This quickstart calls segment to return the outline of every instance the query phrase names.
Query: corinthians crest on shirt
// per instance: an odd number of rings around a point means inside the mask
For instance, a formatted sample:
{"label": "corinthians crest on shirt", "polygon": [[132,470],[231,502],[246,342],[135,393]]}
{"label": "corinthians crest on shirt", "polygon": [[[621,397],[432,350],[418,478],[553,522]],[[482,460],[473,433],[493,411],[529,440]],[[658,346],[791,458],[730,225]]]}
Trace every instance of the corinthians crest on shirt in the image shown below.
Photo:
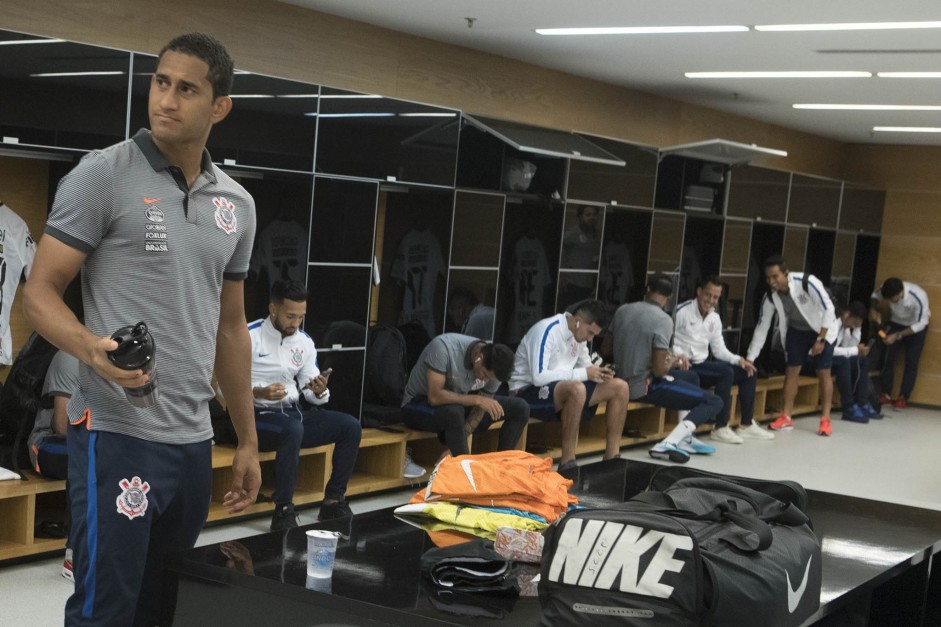
{"label": "corinthians crest on shirt", "polygon": [[235,233],[237,229],[237,221],[235,213],[235,207],[233,203],[224,197],[214,197],[212,201],[216,209],[214,214],[216,225],[227,234]]}
{"label": "corinthians crest on shirt", "polygon": [[146,511],[148,506],[148,501],[147,494],[150,489],[149,484],[135,475],[131,480],[123,479],[119,482],[119,486],[122,490],[116,500],[117,512],[126,516],[132,520],[136,517],[142,517]]}
{"label": "corinthians crest on shirt", "polygon": [[299,368],[303,363],[304,350],[300,348],[290,348],[291,356],[291,361],[294,366]]}

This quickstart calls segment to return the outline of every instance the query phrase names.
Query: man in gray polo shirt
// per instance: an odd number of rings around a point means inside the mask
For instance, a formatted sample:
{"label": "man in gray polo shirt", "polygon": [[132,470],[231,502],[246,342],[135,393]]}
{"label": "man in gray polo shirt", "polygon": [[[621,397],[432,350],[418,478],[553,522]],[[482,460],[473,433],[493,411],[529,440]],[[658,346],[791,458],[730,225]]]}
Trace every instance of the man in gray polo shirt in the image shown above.
{"label": "man in gray polo shirt", "polygon": [[[255,228],[255,210],[251,195],[211,163],[205,144],[212,126],[225,118],[231,108],[232,60],[218,40],[198,33],[175,38],[162,50],[150,88],[148,108],[151,131],[139,131],[132,139],[88,155],[61,181],[24,295],[25,312],[36,329],[56,346],[80,360],[79,386],[69,402],[69,473],[75,591],[66,604],[66,625],[170,624],[176,600],[165,595],[164,556],[193,546],[205,521],[211,495],[211,426],[207,402],[215,395],[210,381],[215,371],[240,441],[233,462],[233,482],[222,504],[237,513],[253,502],[261,483],[251,397],[250,344],[244,310],[243,281],[247,271]],[[158,397],[155,406],[141,409],[127,402],[123,388],[137,388],[151,381],[141,370],[122,370],[109,362],[108,352],[118,347],[109,336],[118,328],[145,320],[157,346]],[[82,325],[62,300],[63,291],[80,270],[86,323]]]}
{"label": "man in gray polo shirt", "polygon": [[493,396],[502,381],[507,381],[512,373],[515,354],[503,344],[493,344],[465,335],[449,333],[437,336],[425,347],[410,374],[405,390],[402,415],[405,424],[414,429],[443,433],[444,441],[453,456],[468,454],[467,436],[476,431],[486,431],[492,423],[502,419],[504,423],[500,429],[498,450],[510,450],[515,448],[528,421],[529,407],[525,400],[515,397]]}

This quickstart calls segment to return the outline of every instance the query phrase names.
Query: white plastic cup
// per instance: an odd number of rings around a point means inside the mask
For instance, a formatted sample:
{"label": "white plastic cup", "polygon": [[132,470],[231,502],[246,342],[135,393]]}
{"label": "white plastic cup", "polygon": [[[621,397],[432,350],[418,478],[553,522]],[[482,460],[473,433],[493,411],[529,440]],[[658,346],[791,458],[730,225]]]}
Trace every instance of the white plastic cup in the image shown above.
{"label": "white plastic cup", "polygon": [[306,578],[306,583],[305,587],[310,590],[316,591],[327,594],[332,594],[332,578],[328,577],[313,577],[309,575]]}
{"label": "white plastic cup", "polygon": [[315,578],[331,578],[334,566],[338,537],[337,532],[322,530],[308,530],[306,533],[308,545],[307,552],[307,576]]}

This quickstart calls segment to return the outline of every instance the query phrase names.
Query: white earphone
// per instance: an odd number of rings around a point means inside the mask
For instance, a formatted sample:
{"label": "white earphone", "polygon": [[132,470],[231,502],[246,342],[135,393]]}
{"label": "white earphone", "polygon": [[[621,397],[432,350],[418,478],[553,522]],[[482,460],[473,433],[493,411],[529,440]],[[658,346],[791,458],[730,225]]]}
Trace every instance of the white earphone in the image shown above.
{"label": "white earphone", "polygon": [[580,326],[580,321],[578,320],[576,320],[576,328],[579,328]]}

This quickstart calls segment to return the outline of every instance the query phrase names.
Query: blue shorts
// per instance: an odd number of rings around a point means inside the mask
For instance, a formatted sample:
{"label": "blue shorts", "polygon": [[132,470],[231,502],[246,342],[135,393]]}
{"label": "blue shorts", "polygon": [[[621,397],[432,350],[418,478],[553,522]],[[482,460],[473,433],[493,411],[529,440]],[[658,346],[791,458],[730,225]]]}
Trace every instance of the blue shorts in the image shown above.
{"label": "blue shorts", "polygon": [[787,365],[792,367],[801,366],[811,361],[815,370],[826,370],[831,369],[833,353],[833,345],[828,342],[824,344],[824,350],[812,358],[809,353],[817,340],[819,334],[815,331],[803,331],[788,327],[786,341],[786,355]]}
{"label": "blue shorts", "polygon": [[[561,420],[561,413],[554,408],[554,390],[559,381],[542,386],[529,385],[516,391],[516,396],[526,401],[530,407],[530,416],[545,421]],[[595,407],[590,404],[593,393],[597,384],[591,380],[582,382],[586,389],[586,399],[582,411],[582,420],[587,420],[595,416]]]}

